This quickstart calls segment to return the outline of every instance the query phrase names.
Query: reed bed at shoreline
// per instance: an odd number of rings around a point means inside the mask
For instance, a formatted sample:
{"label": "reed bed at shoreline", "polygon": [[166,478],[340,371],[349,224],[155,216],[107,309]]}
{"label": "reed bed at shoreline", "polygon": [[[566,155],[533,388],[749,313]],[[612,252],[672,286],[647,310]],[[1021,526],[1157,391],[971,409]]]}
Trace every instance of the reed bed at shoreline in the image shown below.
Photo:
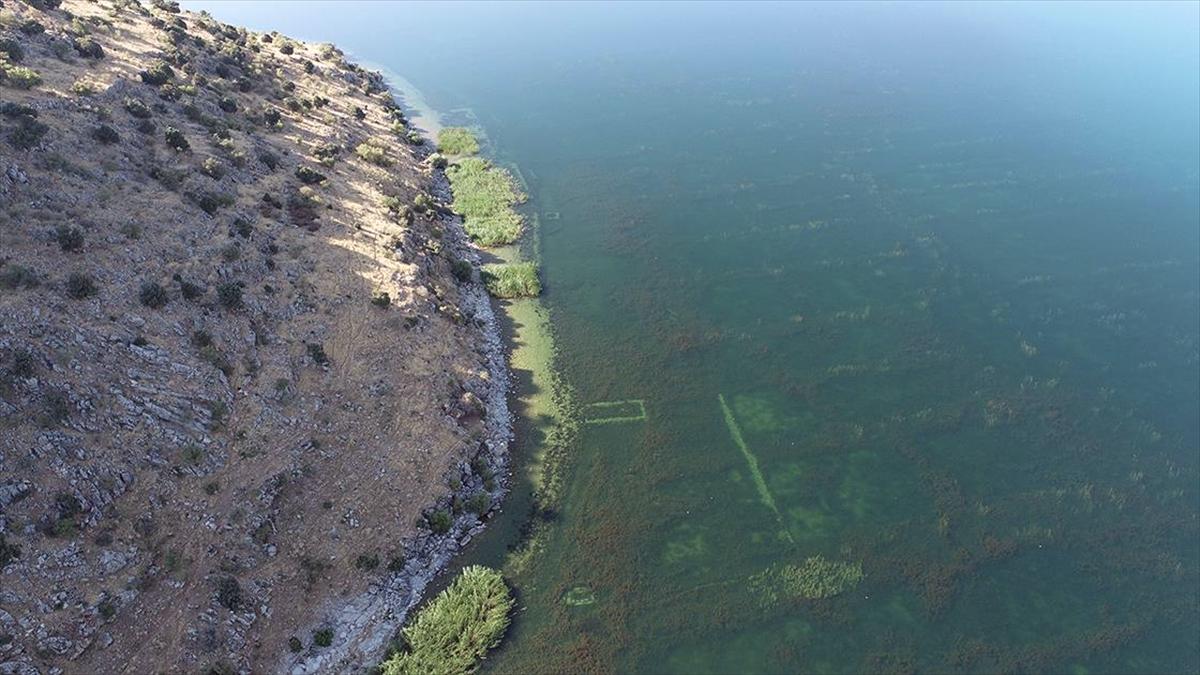
{"label": "reed bed at shoreline", "polygon": [[541,287],[537,265],[531,262],[484,265],[481,269],[481,277],[489,293],[497,298],[510,299],[526,297],[535,297],[541,293]]}

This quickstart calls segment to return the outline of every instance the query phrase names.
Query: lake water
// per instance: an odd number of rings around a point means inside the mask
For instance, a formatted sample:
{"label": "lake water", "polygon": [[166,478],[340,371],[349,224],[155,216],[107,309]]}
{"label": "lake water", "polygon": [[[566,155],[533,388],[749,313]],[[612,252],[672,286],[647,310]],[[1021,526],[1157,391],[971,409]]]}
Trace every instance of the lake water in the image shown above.
{"label": "lake water", "polygon": [[[492,157],[520,168],[540,230],[540,254],[560,376],[571,387],[579,426],[562,469],[563,494],[537,555],[509,574],[522,606],[506,644],[487,664],[496,673],[587,672],[713,673],[838,672],[1195,672],[1200,669],[1200,17],[1197,4],[921,5],[549,5],[192,4],[228,21],[339,44],[358,57],[401,73],[452,121],[481,125]],[[502,567],[517,523],[496,526],[472,556]],[[542,420],[531,421],[523,437],[532,444]],[[511,514],[529,504],[518,488]]]}

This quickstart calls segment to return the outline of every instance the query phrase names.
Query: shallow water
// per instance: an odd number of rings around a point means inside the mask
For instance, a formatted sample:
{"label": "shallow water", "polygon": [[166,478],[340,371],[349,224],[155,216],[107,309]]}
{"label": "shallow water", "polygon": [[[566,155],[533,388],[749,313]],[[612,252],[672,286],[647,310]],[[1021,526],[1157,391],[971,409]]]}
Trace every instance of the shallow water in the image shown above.
{"label": "shallow water", "polygon": [[[521,168],[540,226],[541,256],[560,375],[570,385],[580,425],[563,470],[563,498],[537,555],[518,569],[507,556],[529,499],[521,495],[472,556],[506,568],[524,606],[504,647],[488,663],[492,672],[1196,672],[1200,667],[1200,51],[1196,5],[896,6],[766,5],[545,6],[346,5],[317,19],[318,4],[305,13],[233,4],[212,7],[218,18],[327,41],[405,75],[449,120],[483,125],[492,155]],[[863,572],[827,597],[796,597],[779,572],[818,556]],[[524,434],[528,459],[551,420],[540,410]],[[547,381],[522,373],[528,398],[547,397]]]}

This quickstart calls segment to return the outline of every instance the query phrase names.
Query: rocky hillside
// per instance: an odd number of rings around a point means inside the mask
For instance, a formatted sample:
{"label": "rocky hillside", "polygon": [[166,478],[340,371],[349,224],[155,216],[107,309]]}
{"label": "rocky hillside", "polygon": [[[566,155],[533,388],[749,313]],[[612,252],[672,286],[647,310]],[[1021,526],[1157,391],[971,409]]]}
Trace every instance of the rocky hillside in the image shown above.
{"label": "rocky hillside", "polygon": [[[348,62],[338,49],[239,29],[165,3],[2,0],[0,15],[0,672],[265,672],[345,661],[362,631],[381,629],[354,612],[382,589],[407,589],[495,504],[507,422],[490,308],[480,293],[474,255],[444,207],[443,163],[409,127],[380,77]],[[390,617],[403,608],[372,605]]]}

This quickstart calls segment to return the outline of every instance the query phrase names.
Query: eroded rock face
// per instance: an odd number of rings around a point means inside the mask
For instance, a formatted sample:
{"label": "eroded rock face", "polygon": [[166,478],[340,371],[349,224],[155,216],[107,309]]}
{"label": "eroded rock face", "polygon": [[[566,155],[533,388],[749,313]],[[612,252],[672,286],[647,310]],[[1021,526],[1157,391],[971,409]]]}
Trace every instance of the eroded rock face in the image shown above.
{"label": "eroded rock face", "polygon": [[[28,91],[0,85],[0,514],[0,673],[316,670],[370,664],[435,571],[481,527],[481,513],[464,511],[437,535],[415,525],[431,513],[472,499],[485,514],[503,491],[509,425],[503,357],[488,300],[477,285],[455,282],[451,262],[475,259],[456,222],[437,214],[395,216],[383,198],[410,203],[417,194],[449,195],[423,162],[425,149],[407,144],[382,78],[349,64],[337,50],[253,33],[170,7],[65,1],[60,9],[9,1],[3,10],[44,30],[16,33],[26,65],[43,80]],[[389,155],[387,168],[361,160],[353,149],[369,139]],[[330,647],[313,646],[313,631],[333,628]],[[81,24],[89,29],[83,50],[71,47]]]}

